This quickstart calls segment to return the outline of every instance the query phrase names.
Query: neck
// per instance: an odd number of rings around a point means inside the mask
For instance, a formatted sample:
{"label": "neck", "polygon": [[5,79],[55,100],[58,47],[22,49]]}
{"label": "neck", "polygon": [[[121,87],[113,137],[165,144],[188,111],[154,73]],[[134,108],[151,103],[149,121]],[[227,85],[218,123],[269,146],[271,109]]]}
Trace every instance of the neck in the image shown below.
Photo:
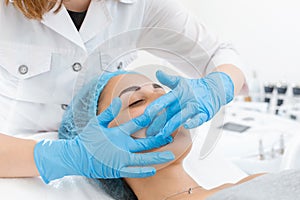
{"label": "neck", "polygon": [[133,190],[138,198],[142,200],[149,200],[156,199],[160,200],[163,199],[167,199],[173,195],[178,193],[178,194],[188,190],[190,188],[194,188],[199,186],[185,171],[182,166],[182,162],[180,161],[172,164],[158,171],[154,176],[146,178],[140,179],[126,179],[126,181]]}
{"label": "neck", "polygon": [[83,12],[87,10],[91,1],[92,0],[65,0],[63,3],[67,10],[73,11],[76,12]]}

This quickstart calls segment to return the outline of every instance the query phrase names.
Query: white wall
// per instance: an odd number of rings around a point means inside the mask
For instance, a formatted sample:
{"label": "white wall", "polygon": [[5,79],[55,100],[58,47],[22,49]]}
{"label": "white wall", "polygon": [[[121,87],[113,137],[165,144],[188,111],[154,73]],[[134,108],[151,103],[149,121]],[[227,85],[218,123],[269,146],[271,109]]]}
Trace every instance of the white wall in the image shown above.
{"label": "white wall", "polygon": [[221,39],[225,39],[231,41],[241,54],[245,62],[251,69],[255,69],[258,73],[259,79],[263,81],[269,81],[276,82],[280,80],[290,83],[300,83],[300,0],[180,0],[187,8],[201,19],[215,33],[219,35]]}

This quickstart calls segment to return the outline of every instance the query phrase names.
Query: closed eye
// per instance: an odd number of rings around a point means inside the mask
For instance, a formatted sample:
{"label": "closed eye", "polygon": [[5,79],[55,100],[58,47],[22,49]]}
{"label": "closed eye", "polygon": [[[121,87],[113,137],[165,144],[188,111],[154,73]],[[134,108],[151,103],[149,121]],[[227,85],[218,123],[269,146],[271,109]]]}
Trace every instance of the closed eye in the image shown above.
{"label": "closed eye", "polygon": [[164,88],[160,85],[155,83],[151,85],[154,87],[152,88],[158,88],[162,89]]}
{"label": "closed eye", "polygon": [[144,99],[139,99],[141,100],[138,100],[130,104],[129,107],[132,107],[136,106],[141,103],[144,102]]}

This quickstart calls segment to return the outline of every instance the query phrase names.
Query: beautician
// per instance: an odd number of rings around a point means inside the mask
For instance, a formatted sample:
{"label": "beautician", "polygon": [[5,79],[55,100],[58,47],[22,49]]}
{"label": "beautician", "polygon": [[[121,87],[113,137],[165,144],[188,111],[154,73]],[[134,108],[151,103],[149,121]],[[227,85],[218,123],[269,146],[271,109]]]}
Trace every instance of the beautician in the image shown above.
{"label": "beautician", "polygon": [[[232,46],[220,42],[207,31],[204,25],[198,22],[177,2],[172,0],[74,0],[56,1],[42,0],[0,0],[0,151],[0,177],[24,177],[41,176],[46,183],[70,175],[79,175],[94,178],[144,177],[155,174],[155,169],[149,165],[171,161],[174,157],[171,152],[136,154],[137,152],[162,146],[172,141],[168,134],[182,124],[188,129],[198,126],[212,118],[221,107],[231,101],[234,95],[240,91],[244,84],[244,76],[240,69],[239,59]],[[105,71],[114,71],[125,67],[133,60],[137,49],[142,49],[167,60],[183,71],[190,72],[194,70],[199,73],[195,79],[187,79],[177,76],[170,76],[161,72],[156,73],[159,81],[173,90],[152,104],[145,114],[127,123],[115,128],[99,125],[98,121],[106,122],[117,114],[108,110],[105,115],[97,116],[72,140],[44,140],[39,142],[15,137],[57,131],[63,114],[71,100],[78,90],[93,77],[99,75]],[[133,132],[150,125],[147,139],[134,140],[130,136]],[[166,107],[168,123],[160,131],[157,127],[158,119],[157,114]],[[122,140],[118,137],[121,132],[127,135]]]}

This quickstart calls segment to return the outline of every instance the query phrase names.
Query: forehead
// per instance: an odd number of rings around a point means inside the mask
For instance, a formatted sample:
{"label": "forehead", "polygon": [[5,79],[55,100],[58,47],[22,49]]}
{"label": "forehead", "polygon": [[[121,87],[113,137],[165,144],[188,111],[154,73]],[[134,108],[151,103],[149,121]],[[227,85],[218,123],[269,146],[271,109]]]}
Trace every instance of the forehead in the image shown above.
{"label": "forehead", "polygon": [[152,80],[145,76],[140,74],[121,74],[110,79],[104,89],[101,94],[101,99],[105,101],[106,100],[110,100],[115,97],[119,96],[120,93],[125,89],[132,86],[142,86],[153,82]]}
{"label": "forehead", "polygon": [[152,80],[145,76],[140,74],[123,74],[112,78],[108,83],[106,89],[105,87],[106,92],[109,92],[113,96],[115,97],[119,95],[121,91],[122,91],[127,88],[133,86],[142,86],[153,82]]}

